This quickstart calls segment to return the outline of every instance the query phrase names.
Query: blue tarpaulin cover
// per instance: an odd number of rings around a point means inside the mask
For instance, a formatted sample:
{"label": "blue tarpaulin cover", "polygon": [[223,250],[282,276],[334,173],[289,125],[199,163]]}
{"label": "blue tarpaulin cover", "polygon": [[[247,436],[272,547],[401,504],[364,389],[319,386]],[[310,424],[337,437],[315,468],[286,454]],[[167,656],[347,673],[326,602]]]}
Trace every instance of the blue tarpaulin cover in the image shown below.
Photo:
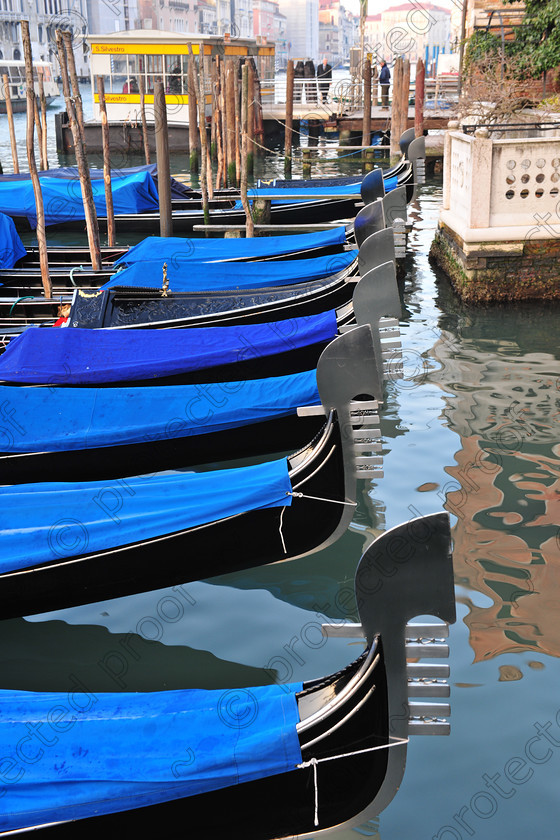
{"label": "blue tarpaulin cover", "polygon": [[[311,201],[320,199],[310,199],[306,196],[311,194],[325,198],[334,198],[338,195],[351,195],[360,196],[361,188],[361,182],[351,184],[337,185],[330,184],[323,187],[309,186],[294,187],[293,185],[279,187],[263,185],[255,189],[248,190],[248,198],[257,198],[262,194],[272,199],[272,205],[297,203],[301,201]],[[398,186],[398,176],[383,179],[386,194]],[[283,194],[288,194],[296,198],[283,199]],[[236,210],[243,207],[239,200],[236,204]]]}
{"label": "blue tarpaulin cover", "polygon": [[140,329],[124,330],[65,328],[61,329],[32,327],[13,339],[0,357],[0,381],[25,384],[46,384],[50,385],[95,384],[153,379],[284,352],[332,340],[337,334],[336,313],[331,310],[324,313],[276,322],[222,327],[162,330]]}
{"label": "blue tarpaulin cover", "polygon": [[[46,226],[68,221],[85,219],[85,213],[79,181],[55,177],[45,176],[40,178],[44,205]],[[159,207],[157,191],[151,174],[147,171],[141,171],[121,178],[117,177],[112,180],[113,201],[115,214],[125,213],[136,213],[146,211],[157,212]],[[26,216],[32,228],[36,226],[36,209],[32,181],[0,181],[0,211],[10,216]],[[100,216],[106,216],[105,188],[103,179],[91,181],[96,212]]]}
{"label": "blue tarpaulin cover", "polygon": [[[205,291],[249,289],[293,284],[322,278],[346,269],[357,259],[358,249],[334,255],[316,257],[311,259],[258,262],[229,262],[207,263],[193,270],[192,264],[167,269],[170,291]],[[151,288],[161,288],[163,277],[163,262],[146,261],[131,264],[129,267],[118,272],[101,289],[107,289],[116,286]]]}
{"label": "blue tarpaulin cover", "polygon": [[[145,171],[149,172],[157,187],[157,164],[148,164],[135,167],[129,167],[116,169],[112,169],[112,179],[123,177]],[[60,167],[39,172],[39,177],[53,177],[79,181],[79,172],[78,167]],[[190,198],[189,194],[193,192],[192,188],[180,182],[173,178],[170,178],[172,198]],[[19,181],[30,180],[30,173],[20,173],[18,174],[0,175],[0,181]],[[102,169],[90,168],[90,179],[103,179],[104,173]]]}
{"label": "blue tarpaulin cover", "polygon": [[200,473],[159,473],[109,481],[77,482],[45,482],[0,487],[0,537],[2,544],[0,559],[0,573],[31,567],[36,564],[103,550],[169,534],[251,510],[291,504],[291,486],[286,458],[251,466]]}
{"label": "blue tarpaulin cover", "polygon": [[171,238],[150,236],[131,248],[115,262],[115,265],[147,261],[167,261],[169,269],[175,268],[183,262],[201,262],[223,260],[238,260],[258,258],[295,253],[311,248],[325,247],[345,244],[346,238],[345,227],[341,226],[333,229],[304,234],[278,236],[231,239],[199,239],[175,237]]}
{"label": "blue tarpaulin cover", "polygon": [[153,692],[92,693],[76,679],[68,693],[0,690],[0,755],[6,756],[0,796],[0,831],[123,811],[177,799],[295,770],[302,760],[296,726],[299,722],[296,694],[302,689],[302,683],[231,689],[206,690],[194,689]]}
{"label": "blue tarpaulin cover", "polygon": [[22,452],[60,451],[135,443],[205,434],[260,422],[293,414],[299,406],[319,404],[320,400],[317,388],[315,370],[307,372],[247,381],[137,388],[48,388],[0,386],[0,405],[8,406],[13,423],[0,424],[0,450],[13,453]]}
{"label": "blue tarpaulin cover", "polygon": [[14,224],[12,220],[9,216],[0,213],[0,269],[11,269],[20,258],[26,255],[26,250],[17,232]]}

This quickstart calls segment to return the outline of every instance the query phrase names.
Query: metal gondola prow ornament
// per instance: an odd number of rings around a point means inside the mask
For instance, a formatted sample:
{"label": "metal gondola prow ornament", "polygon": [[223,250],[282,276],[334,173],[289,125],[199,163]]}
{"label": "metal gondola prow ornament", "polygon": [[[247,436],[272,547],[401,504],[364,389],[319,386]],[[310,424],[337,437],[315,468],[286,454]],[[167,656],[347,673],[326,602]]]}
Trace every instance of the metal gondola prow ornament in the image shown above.
{"label": "metal gondola prow ornament", "polygon": [[387,262],[396,260],[394,234],[392,228],[384,228],[372,233],[364,239],[359,248],[358,261],[358,270],[361,276],[364,276],[369,270]]}
{"label": "metal gondola prow ornament", "polygon": [[371,325],[376,358],[379,366],[378,372],[381,377],[392,377],[396,374],[395,364],[400,362],[402,345],[400,339],[399,321],[402,314],[401,302],[397,287],[395,262],[389,261],[371,269],[363,275],[356,287],[353,298],[354,314],[358,324],[367,324]]}
{"label": "metal gondola prow ornament", "polygon": [[356,241],[359,247],[372,234],[385,228],[386,224],[384,212],[383,199],[380,198],[362,208],[358,213],[354,222],[354,233]]}
{"label": "metal gondola prow ornament", "polygon": [[414,141],[415,137],[415,129],[416,128],[412,127],[403,132],[399,140],[399,145],[402,153],[408,160],[408,153],[410,145]]}
{"label": "metal gondola prow ornament", "polygon": [[408,155],[413,167],[413,193],[410,201],[415,199],[417,186],[425,184],[426,180],[425,158],[426,154],[425,136],[420,136],[413,141],[410,146],[408,151]]}
{"label": "metal gondola prow ornament", "polygon": [[[368,646],[377,638],[383,652],[387,676],[387,695],[391,748],[387,750],[387,769],[384,781],[375,798],[358,817],[363,824],[378,814],[391,802],[399,787],[404,773],[408,738],[414,734],[445,735],[449,733],[450,705],[446,702],[433,702],[449,696],[449,687],[446,682],[450,670],[447,665],[419,663],[420,658],[443,658],[450,652],[444,641],[448,635],[448,625],[456,621],[450,525],[448,514],[442,512],[412,519],[387,531],[370,544],[361,559],[356,572],[355,588],[360,624],[323,625],[324,635],[351,638],[365,637]],[[429,623],[410,623],[419,615],[437,617],[441,622]],[[407,657],[416,661],[407,663]]]}
{"label": "metal gondola prow ornament", "polygon": [[371,326],[363,325],[350,330],[332,341],[323,352],[317,365],[317,385],[324,412],[336,410],[342,444],[345,473],[345,488],[346,501],[356,502],[356,478],[382,478],[382,457],[376,454],[379,450],[379,404],[383,399],[383,384],[379,372],[380,362],[377,358]]}
{"label": "metal gondola prow ornament", "polygon": [[398,187],[385,195],[383,199],[384,216],[387,227],[392,228],[394,236],[395,248],[395,254],[397,258],[404,258],[406,254],[406,233],[407,211],[407,192],[406,187]]}
{"label": "metal gondola prow ornament", "polygon": [[360,191],[363,202],[367,205],[375,201],[379,198],[383,198],[385,194],[385,188],[382,169],[376,168],[367,173],[364,177],[361,184]]}

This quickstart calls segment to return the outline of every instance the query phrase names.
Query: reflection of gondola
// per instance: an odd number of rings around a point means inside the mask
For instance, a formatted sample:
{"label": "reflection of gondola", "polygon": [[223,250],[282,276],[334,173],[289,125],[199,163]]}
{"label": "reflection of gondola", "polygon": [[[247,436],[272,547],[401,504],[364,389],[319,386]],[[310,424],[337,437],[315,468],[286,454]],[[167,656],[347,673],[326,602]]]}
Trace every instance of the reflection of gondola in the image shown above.
{"label": "reflection of gondola", "polygon": [[[368,821],[386,807],[397,791],[404,773],[407,737],[419,730],[431,735],[447,732],[448,705],[430,702],[408,703],[409,696],[446,696],[440,677],[444,665],[406,664],[406,657],[430,656],[430,644],[419,644],[419,637],[446,635],[446,625],[406,625],[411,618],[421,614],[434,615],[449,623],[455,620],[449,528],[446,515],[437,514],[409,522],[380,536],[365,553],[357,570],[355,587],[366,651],[351,664],[334,675],[304,683],[214,691],[92,694],[83,689],[70,694],[4,691],[0,743],[5,755],[12,755],[23,731],[28,751],[21,750],[22,775],[15,784],[5,787],[3,826],[8,830],[40,827],[61,836],[98,837],[101,830],[117,833],[138,829],[152,833],[182,820],[203,827],[209,836],[225,835],[238,840],[266,840],[285,837],[316,837],[333,828],[349,828]],[[54,728],[53,709],[71,712],[72,727],[41,744],[42,761],[27,761],[33,741],[27,721],[34,721],[34,730]],[[396,571],[377,585],[381,568]],[[399,544],[397,564],[391,544]]]}
{"label": "reflection of gondola", "polygon": [[110,451],[100,454],[99,468],[112,478],[71,483],[51,482],[0,487],[8,530],[3,531],[3,553],[0,578],[0,603],[3,616],[41,611],[175,584],[306,554],[332,542],[347,529],[356,499],[356,475],[371,475],[371,468],[382,459],[355,454],[373,449],[367,426],[362,433],[363,413],[372,413],[371,398],[376,395],[378,384],[371,328],[363,325],[334,340],[324,352],[318,375],[318,386],[326,419],[321,431],[309,444],[286,460],[232,470],[138,476],[139,463],[132,462],[125,476],[115,476]]}

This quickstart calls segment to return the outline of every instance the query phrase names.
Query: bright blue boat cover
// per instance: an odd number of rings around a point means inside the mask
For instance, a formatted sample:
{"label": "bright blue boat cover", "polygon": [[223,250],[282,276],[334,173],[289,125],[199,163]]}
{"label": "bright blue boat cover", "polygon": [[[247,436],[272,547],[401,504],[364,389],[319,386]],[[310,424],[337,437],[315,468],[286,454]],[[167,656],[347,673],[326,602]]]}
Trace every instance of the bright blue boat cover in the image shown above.
{"label": "bright blue boat cover", "polygon": [[[167,270],[170,291],[189,292],[249,289],[289,285],[323,278],[348,268],[357,257],[358,251],[354,249],[334,255],[316,257],[311,259],[258,262],[228,262],[206,263],[194,270],[192,264],[178,266]],[[101,288],[106,289],[116,286],[122,286],[161,289],[163,277],[163,262],[147,261],[134,263],[118,272]]]}
{"label": "bright blue boat cover", "polygon": [[314,370],[300,373],[254,380],[203,384],[132,388],[48,388],[0,386],[0,405],[9,406],[11,424],[0,425],[0,449],[11,453],[59,451],[137,443],[211,433],[295,414],[298,406],[315,405],[320,402]]}
{"label": "bright blue boat cover", "polygon": [[26,250],[16,230],[14,223],[10,217],[0,212],[0,269],[11,269],[19,259],[26,255]]}
{"label": "bright blue boat cover", "polygon": [[[335,198],[339,195],[354,195],[359,198],[361,191],[361,182],[352,184],[338,185],[329,185],[322,187],[313,186],[291,187],[269,187],[263,186],[259,188],[248,190],[248,198],[257,198],[262,194],[272,199],[272,204],[276,205],[297,203],[303,201],[314,201],[323,198]],[[398,176],[384,179],[385,194],[398,186]],[[242,209],[242,204],[238,200],[235,209]],[[283,198],[283,194],[290,194],[290,199]],[[308,198],[311,193],[315,197],[312,199]]]}
{"label": "bright blue boat cover", "polygon": [[302,683],[230,689],[207,690],[193,689],[155,692],[92,693],[75,677],[69,693],[0,690],[0,749],[6,766],[0,791],[0,827],[1,831],[122,811],[199,794],[295,770],[302,760],[296,727],[299,722],[296,694],[302,689]]}
{"label": "bright blue boat cover", "polygon": [[167,261],[169,269],[175,268],[183,262],[253,259],[295,253],[311,248],[334,246],[344,244],[346,240],[345,227],[341,226],[333,229],[304,234],[230,239],[215,239],[171,238],[150,236],[131,248],[115,262],[115,265],[147,261]]}
{"label": "bright blue boat cover", "polygon": [[[343,185],[332,185],[321,187],[302,187],[298,188],[286,187],[264,187],[253,189],[249,189],[247,192],[249,198],[257,198],[261,195],[272,196],[279,198],[284,194],[295,195],[297,199],[305,199],[306,193],[327,198],[339,195],[350,195],[360,196],[361,182]],[[291,200],[287,200],[289,204]]]}
{"label": "bright blue boat cover", "polygon": [[291,486],[286,458],[251,466],[200,473],[158,473],[115,480],[86,482],[44,482],[0,487],[0,537],[3,545],[0,560],[0,573],[31,567],[36,564],[103,550],[169,534],[251,510],[291,505]]}
{"label": "bright blue boat cover", "polygon": [[0,381],[25,384],[46,384],[50,385],[95,384],[153,379],[276,354],[332,340],[337,334],[336,313],[332,310],[323,313],[276,322],[222,327],[159,330],[147,329],[124,330],[32,327],[10,341],[6,350],[0,357]]}
{"label": "bright blue boat cover", "polygon": [[[46,176],[40,178],[44,204],[46,225],[75,220],[81,220],[85,218],[81,189],[79,181]],[[128,214],[146,211],[157,212],[159,207],[157,191],[151,174],[146,170],[121,177],[112,178],[112,186],[114,209],[115,214]],[[0,211],[12,216],[26,216],[31,226],[36,227],[36,212],[32,181],[0,181]],[[98,216],[106,216],[105,187],[102,178],[91,181],[95,206]]]}
{"label": "bright blue boat cover", "polygon": [[389,192],[398,187],[398,176],[392,176],[394,177],[384,179],[385,194]]}

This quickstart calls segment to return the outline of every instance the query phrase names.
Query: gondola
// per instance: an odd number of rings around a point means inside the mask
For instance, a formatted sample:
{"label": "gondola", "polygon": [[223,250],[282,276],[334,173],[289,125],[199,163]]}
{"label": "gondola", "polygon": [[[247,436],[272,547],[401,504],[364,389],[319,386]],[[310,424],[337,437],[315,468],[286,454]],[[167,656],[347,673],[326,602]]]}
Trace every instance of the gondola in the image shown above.
{"label": "gondola", "polygon": [[[395,796],[404,774],[408,738],[413,734],[448,734],[449,705],[436,699],[448,696],[447,666],[416,661],[445,653],[442,644],[430,644],[425,637],[447,637],[447,624],[456,621],[449,523],[446,514],[434,514],[402,524],[377,538],[365,552],[357,568],[354,588],[361,624],[346,628],[363,639],[366,648],[351,664],[334,674],[306,682],[209,691],[197,689],[154,692],[94,694],[81,684],[68,693],[3,690],[0,705],[0,745],[13,773],[14,784],[6,785],[0,806],[1,824],[5,833],[37,829],[57,837],[98,837],[103,830],[114,836],[136,830],[154,834],[164,825],[198,825],[211,837],[226,835],[234,840],[271,840],[290,837],[315,838],[335,829],[343,830],[366,824],[381,812]],[[432,625],[408,624],[412,618],[428,613],[442,620]],[[379,569],[395,569],[395,544],[399,545],[397,574],[386,576],[379,587]],[[415,656],[416,662],[407,664],[407,656]],[[40,727],[45,738],[34,737]]]}
{"label": "gondola", "polygon": [[[89,251],[83,247],[63,247],[49,246],[49,267],[54,290],[69,292],[78,287],[98,289],[127,264],[137,261],[137,256],[143,261],[152,261],[162,256],[161,266],[166,260],[170,271],[184,265],[194,267],[198,264],[213,262],[290,261],[325,259],[335,257],[356,246],[352,226],[339,225],[335,228],[318,232],[247,239],[201,239],[174,237],[163,242],[160,237],[149,237],[132,247],[114,248],[102,247],[101,252],[101,270],[92,271]],[[28,248],[27,256],[18,260],[15,267],[0,271],[0,294],[18,296],[41,294],[41,278],[37,248]]]}
{"label": "gondola", "polygon": [[[291,285],[212,293],[204,292],[173,292],[171,272],[167,268],[169,287],[165,296],[161,290],[115,286],[95,293],[77,289],[74,294],[69,319],[70,327],[90,328],[173,327],[208,326],[219,324],[257,323],[313,315],[331,308],[340,308],[351,302],[354,284],[346,282],[351,278],[349,273]],[[367,239],[373,247],[367,248],[369,268],[375,266],[381,257],[386,261],[387,248],[391,248],[394,259],[394,239],[392,229],[386,228],[383,201],[379,200],[362,209],[357,215],[354,226],[354,233],[358,246],[358,267],[360,251]],[[127,265],[142,261],[151,251],[146,240],[128,259]],[[160,258],[172,259],[168,243],[163,242]],[[375,256],[378,241],[380,257]]]}
{"label": "gondola", "polygon": [[126,475],[116,475],[108,452],[102,470],[111,477],[100,481],[30,483],[0,486],[3,556],[0,566],[0,609],[11,614],[42,611],[137,592],[308,554],[335,541],[351,520],[356,498],[356,479],[380,464],[380,457],[357,454],[372,451],[373,435],[368,435],[369,417],[378,404],[370,401],[379,388],[371,327],[362,325],[335,339],[323,352],[316,377],[325,421],[317,436],[293,455],[244,467],[215,471],[204,465],[185,474],[176,460],[173,473],[138,474],[139,463],[129,461]]}
{"label": "gondola", "polygon": [[[326,185],[294,183],[291,187],[284,183],[280,188],[263,186],[248,190],[250,201],[264,196],[271,200],[270,213],[273,224],[296,224],[308,222],[311,214],[315,223],[329,222],[354,216],[365,197],[361,182],[354,179],[351,183]],[[115,172],[114,186],[117,190],[115,201],[115,223],[118,233],[130,230],[146,234],[159,231],[160,223],[157,190],[148,166]],[[56,211],[47,216],[47,223],[52,230],[84,230],[84,216],[80,201],[79,181],[75,178],[55,177],[48,171],[42,178],[43,190],[47,189],[46,208],[54,207]],[[424,155],[423,138],[417,138],[407,151],[410,156],[397,169],[396,174],[388,175],[377,169],[365,176],[373,178],[377,197],[398,187],[406,188],[408,203],[413,199],[417,179],[416,160]],[[239,193],[226,190],[215,194],[209,205],[209,223],[226,224],[245,224],[245,214]],[[191,232],[194,225],[205,222],[201,198],[193,190],[172,201],[173,226],[176,233]],[[34,210],[26,207],[20,212],[15,186],[8,175],[3,181],[10,194],[4,203],[2,198],[2,179],[0,179],[0,210],[11,215],[19,230],[28,231],[35,222]],[[97,216],[100,228],[106,226],[103,176],[92,181],[98,211]],[[121,201],[117,195],[120,188],[126,190]],[[137,182],[138,195],[129,192]]]}
{"label": "gondola", "polygon": [[[54,262],[50,269],[54,295],[69,295],[74,288],[98,288],[119,282],[119,273],[126,267],[129,272],[122,274],[122,285],[135,285],[135,279],[130,277],[135,262],[145,262],[145,277],[139,285],[158,285],[164,261],[173,273],[192,274],[193,264],[221,263],[227,269],[226,263],[237,262],[237,266],[230,265],[229,270],[239,273],[243,262],[249,273],[258,269],[248,266],[248,261],[270,261],[291,263],[291,272],[299,272],[302,278],[309,269],[310,278],[328,275],[331,258],[334,270],[340,270],[340,263],[334,257],[342,257],[360,241],[360,230],[356,227],[371,208],[382,202],[385,225],[394,229],[398,258],[405,255],[406,194],[404,188],[398,188],[379,199],[374,185],[364,207],[359,211],[353,224],[311,234],[302,234],[251,239],[221,240],[149,237],[134,247],[102,254],[107,260],[97,272],[86,265],[57,265],[57,258],[72,260],[80,253],[67,249],[49,249],[49,259]],[[9,270],[0,270],[0,292],[6,305],[23,311],[35,305],[34,298],[41,293],[41,271],[26,258]],[[275,270],[288,273],[288,266],[277,265]],[[256,284],[247,277],[243,285]],[[89,258],[86,254],[81,254],[86,263]],[[302,261],[301,270],[296,265],[297,261]]]}

